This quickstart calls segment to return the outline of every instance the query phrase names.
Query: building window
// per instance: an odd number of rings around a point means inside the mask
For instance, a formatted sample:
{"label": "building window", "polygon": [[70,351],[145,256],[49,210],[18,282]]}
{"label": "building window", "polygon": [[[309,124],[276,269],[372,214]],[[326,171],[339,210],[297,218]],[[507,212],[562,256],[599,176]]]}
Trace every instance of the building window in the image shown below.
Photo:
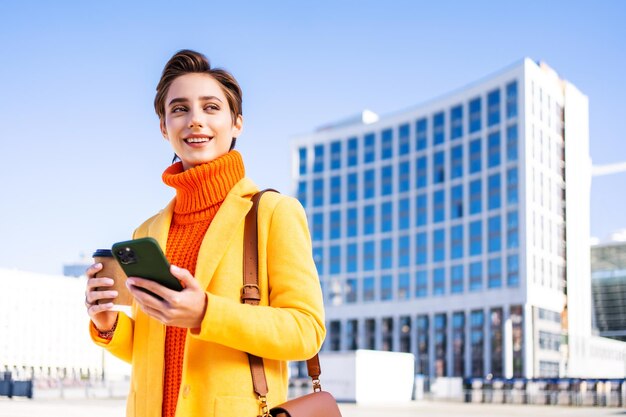
{"label": "building window", "polygon": [[433,271],[433,295],[441,295],[445,294],[445,268],[435,268]]}
{"label": "building window", "polygon": [[382,140],[381,155],[381,159],[390,159],[393,155],[393,129],[386,129],[382,131]]}
{"label": "building window", "polygon": [[364,199],[370,199],[374,197],[376,189],[375,186],[375,173],[374,169],[371,169],[364,171],[363,192]]}
{"label": "building window", "polygon": [[558,377],[560,373],[560,366],[558,361],[549,361],[539,360],[539,377]]}
{"label": "building window", "polygon": [[358,321],[355,319],[351,319],[346,322],[346,349],[352,351],[358,349]]}
{"label": "building window", "polygon": [[358,235],[358,213],[357,208],[349,208],[346,213],[347,225],[347,237],[354,237]]}
{"label": "building window", "polygon": [[518,172],[517,168],[512,168],[507,171],[507,204],[513,205],[518,203]]}
{"label": "building window", "polygon": [[501,250],[501,216],[497,215],[489,218],[488,221],[488,249],[489,253],[498,252]]}
{"label": "building window", "polygon": [[363,301],[367,302],[370,301],[374,301],[375,299],[375,286],[374,288],[375,281],[373,277],[365,277],[363,280]]}
{"label": "building window", "polygon": [[451,140],[459,138],[463,136],[463,109],[462,105],[454,106],[450,111],[450,136]]}
{"label": "building window", "polygon": [[421,151],[427,148],[427,119],[423,118],[416,122],[416,151]]}
{"label": "building window", "polygon": [[507,287],[519,287],[519,256],[516,254],[507,256]]}
{"label": "building window", "polygon": [[444,112],[438,112],[433,117],[433,146],[441,144],[445,141]]}
{"label": "building window", "polygon": [[362,260],[363,266],[362,271],[370,271],[374,270],[375,266],[375,241],[367,241],[363,243],[363,256]]}
{"label": "building window", "polygon": [[440,151],[433,154],[433,184],[443,183],[445,180],[445,162],[444,151]]}
{"label": "building window", "polygon": [[369,349],[372,350],[376,349],[376,323],[375,319],[365,319],[365,333],[364,337],[365,341],[365,349]]}
{"label": "building window", "polygon": [[415,294],[416,298],[422,298],[428,296],[428,278],[427,271],[420,270],[415,273],[415,281],[416,285],[415,290]]}
{"label": "building window", "polygon": [[469,170],[470,174],[480,172],[482,167],[481,140],[482,139],[478,138],[473,140],[469,143],[470,160],[469,161]]}
{"label": "building window", "polygon": [[382,239],[380,248],[381,254],[381,269],[385,270],[387,269],[391,269],[393,265],[393,242],[392,238]]}
{"label": "building window", "polygon": [[392,231],[393,227],[393,202],[385,202],[381,204],[381,231],[383,233]]}
{"label": "building window", "polygon": [[500,173],[489,175],[488,180],[488,209],[490,210],[497,209],[501,207],[501,188]]}
{"label": "building window", "polygon": [[427,194],[421,194],[416,197],[416,226],[423,226],[427,224]]}
{"label": "building window", "polygon": [[397,296],[398,300],[408,300],[410,297],[410,273],[402,273],[398,275],[398,292]]}
{"label": "building window", "polygon": [[299,149],[299,175],[303,175],[307,174],[307,148],[303,147]]}
{"label": "building window", "polygon": [[482,267],[482,262],[474,262],[469,264],[469,291],[476,291],[481,290],[483,286]]}
{"label": "building window", "polygon": [[317,179],[313,181],[313,206],[316,207],[322,206],[324,203],[324,180],[322,179]]}
{"label": "building window", "polygon": [[518,82],[514,81],[506,85],[506,108],[507,118],[512,118],[517,117],[518,113],[518,107],[517,103],[518,99],[518,92],[517,83]]}
{"label": "building window", "polygon": [[416,324],[418,352],[417,358],[418,372],[428,377],[430,375],[429,344],[429,317],[426,315],[418,315],[417,318]]}
{"label": "building window", "polygon": [[442,222],[445,218],[445,195],[444,190],[440,190],[433,193],[433,220],[435,223]]}
{"label": "building window", "polygon": [[399,323],[400,338],[399,339],[400,343],[399,350],[400,352],[411,353],[411,316],[400,316]]}
{"label": "building window", "polygon": [[369,163],[375,160],[375,133],[369,133],[364,136],[364,163]]}
{"label": "building window", "polygon": [[491,319],[490,318],[491,350],[491,372],[494,377],[503,377],[503,308],[493,308],[490,313]]}
{"label": "building window", "polygon": [[347,175],[347,202],[357,201],[358,197],[358,173],[351,173]]}
{"label": "building window", "polygon": [[558,333],[543,331],[539,331],[539,348],[543,350],[548,350],[558,352],[560,349],[561,337],[562,336]]}
{"label": "building window", "polygon": [[323,261],[324,259],[323,252],[323,248],[321,247],[314,247],[313,250],[313,257],[317,270],[319,276],[323,276],[325,272],[324,269],[324,265]]}
{"label": "building window", "polygon": [[470,254],[471,256],[480,255],[482,252],[482,221],[480,220],[470,222],[469,227],[470,237],[469,235]]}
{"label": "building window", "polygon": [[393,336],[394,332],[393,319],[392,317],[382,318],[382,351],[393,351]]}
{"label": "building window", "polygon": [[320,241],[324,239],[324,213],[315,213],[312,217],[312,241]]}
{"label": "building window", "polygon": [[416,233],[416,265],[425,265],[427,260],[427,232]]}
{"label": "building window", "polygon": [[410,266],[410,237],[407,235],[403,235],[398,238],[398,267],[406,267]]}
{"label": "building window", "polygon": [[435,377],[442,377],[447,376],[447,318],[445,313],[434,315],[434,324],[435,370]]}
{"label": "building window", "polygon": [[341,219],[341,210],[330,211],[330,229],[329,233],[330,235],[330,239],[333,240],[341,238],[341,228],[342,224]]}
{"label": "building window", "polygon": [[416,159],[416,188],[422,188],[426,187],[427,183],[427,157],[423,156]]}
{"label": "building window", "polygon": [[389,301],[393,299],[393,280],[391,275],[382,275],[380,283],[380,297],[381,301]]}
{"label": "building window", "polygon": [[451,376],[461,377],[465,376],[465,312],[455,312],[452,316],[452,352],[453,356],[452,360],[453,366],[453,375]]}
{"label": "building window", "polygon": [[347,167],[357,166],[358,162],[358,140],[356,137],[348,138],[347,145]]}
{"label": "building window", "polygon": [[489,259],[488,264],[488,288],[502,288],[502,275],[501,260],[498,256],[498,258]]}
{"label": "building window", "polygon": [[443,229],[433,230],[433,262],[440,262],[445,260],[445,230]]}
{"label": "building window", "polygon": [[500,142],[500,132],[496,131],[488,134],[488,167],[495,167],[500,165],[501,159],[500,155],[501,151]]}
{"label": "building window", "polygon": [[357,272],[358,266],[358,247],[356,243],[351,243],[347,245],[346,251],[347,255],[346,264],[346,272],[351,273]]}
{"label": "building window", "polygon": [[324,145],[316,145],[314,148],[314,161],[313,172],[317,173],[325,171],[324,170]]}
{"label": "building window", "polygon": [[399,199],[398,206],[398,226],[399,230],[405,230],[410,228],[410,202],[409,198]]}
{"label": "building window", "polygon": [[470,328],[471,350],[471,376],[476,377],[484,377],[485,373],[484,366],[484,322],[485,322],[483,310],[475,310],[470,313]]}
{"label": "building window", "polygon": [[307,182],[305,181],[299,181],[298,188],[298,199],[304,208],[308,207],[307,206]]}
{"label": "building window", "polygon": [[410,161],[405,161],[400,163],[399,167],[398,186],[398,190],[400,193],[410,191],[410,179],[411,175],[410,168]]}
{"label": "building window", "polygon": [[450,240],[451,238],[450,247],[450,259],[458,259],[463,257],[463,225],[457,225],[451,227],[450,232]]}
{"label": "building window", "polygon": [[407,122],[407,124],[403,124],[399,126],[398,130],[399,144],[399,155],[405,155],[410,153],[410,126]]}
{"label": "building window", "polygon": [[463,149],[462,145],[458,145],[451,149],[450,158],[450,178],[453,179],[462,177],[463,173]]}
{"label": "building window", "polygon": [[522,306],[518,305],[516,306],[511,306],[510,311],[510,317],[512,325],[512,338],[513,360],[513,377],[519,378],[523,376],[523,311]]}
{"label": "building window", "polygon": [[341,344],[341,322],[337,320],[330,321],[329,331],[330,349],[332,351],[339,351]]}
{"label": "building window", "polygon": [[510,211],[507,216],[507,249],[515,249],[519,247],[518,222],[518,211]]}
{"label": "building window", "polygon": [[333,176],[335,177],[331,177],[330,182],[331,189],[330,190],[331,195],[330,196],[330,203],[333,204],[337,204],[341,202],[341,177],[339,176]]}
{"label": "building window", "polygon": [[458,185],[451,188],[451,194],[450,217],[452,219],[457,219],[463,217],[463,185]]}
{"label": "building window", "polygon": [[472,99],[469,103],[469,132],[473,133],[481,130],[481,97],[476,97],[478,98]]}
{"label": "building window", "polygon": [[330,247],[329,273],[332,275],[341,274],[341,246],[335,245]]}
{"label": "building window", "polygon": [[463,293],[464,289],[464,276],[463,265],[456,265],[451,267],[450,272],[450,278],[451,282],[450,291],[452,294],[456,294]]}
{"label": "building window", "polygon": [[381,195],[385,196],[386,195],[391,195],[393,192],[393,166],[386,166],[381,168]]}
{"label": "building window", "polygon": [[363,228],[363,235],[369,235],[374,234],[375,230],[375,205],[368,205],[363,207],[363,219],[364,223]]}
{"label": "building window", "polygon": [[470,206],[470,215],[481,213],[482,209],[482,186],[481,179],[477,179],[469,182],[470,194],[469,202]]}
{"label": "building window", "polygon": [[497,125],[500,121],[500,90],[496,88],[496,90],[489,92],[487,96],[488,126],[492,126]]}
{"label": "building window", "polygon": [[517,123],[507,127],[507,161],[518,161],[518,134]]}
{"label": "building window", "polygon": [[341,169],[341,160],[342,156],[341,151],[342,143],[339,141],[335,141],[330,144],[331,154],[331,170]]}

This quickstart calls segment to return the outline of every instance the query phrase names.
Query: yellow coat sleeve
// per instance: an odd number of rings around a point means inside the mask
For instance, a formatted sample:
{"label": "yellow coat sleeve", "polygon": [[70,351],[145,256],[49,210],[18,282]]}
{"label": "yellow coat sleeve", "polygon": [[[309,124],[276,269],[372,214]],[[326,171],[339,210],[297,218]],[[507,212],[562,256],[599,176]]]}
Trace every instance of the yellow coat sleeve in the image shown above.
{"label": "yellow coat sleeve", "polygon": [[[259,277],[260,285],[268,288],[268,299],[262,300],[259,306],[246,305],[235,299],[208,293],[208,305],[200,329],[190,332],[191,336],[266,358],[280,360],[303,360],[311,358],[318,352],[325,336],[323,300],[316,268],[312,256],[311,242],[304,210],[298,201],[290,197],[280,196],[278,202],[268,218],[259,218],[259,263],[265,263],[266,267],[261,266]],[[242,285],[242,276],[234,276],[229,278]]]}

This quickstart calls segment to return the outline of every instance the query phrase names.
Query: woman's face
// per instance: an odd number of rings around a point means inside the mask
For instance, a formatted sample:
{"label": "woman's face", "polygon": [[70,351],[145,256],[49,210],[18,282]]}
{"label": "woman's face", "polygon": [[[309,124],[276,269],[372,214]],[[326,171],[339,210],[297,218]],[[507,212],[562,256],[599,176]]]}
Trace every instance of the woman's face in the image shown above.
{"label": "woman's face", "polygon": [[170,143],[174,151],[181,160],[185,170],[200,164],[209,162],[227,153],[231,147],[232,138],[238,137],[241,132],[243,120],[240,114],[233,123],[228,102],[220,85],[214,78],[207,74],[197,73],[189,73],[176,78],[170,86],[165,101],[165,116],[161,123],[161,130],[163,135]]}

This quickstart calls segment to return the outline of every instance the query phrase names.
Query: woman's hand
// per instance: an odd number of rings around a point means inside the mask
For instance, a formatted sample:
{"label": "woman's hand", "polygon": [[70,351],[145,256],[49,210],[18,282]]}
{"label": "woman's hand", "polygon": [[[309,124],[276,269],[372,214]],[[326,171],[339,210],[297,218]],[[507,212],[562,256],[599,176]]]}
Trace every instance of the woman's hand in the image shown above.
{"label": "woman's hand", "polygon": [[118,291],[106,289],[114,284],[113,278],[104,277],[95,277],[95,274],[99,272],[103,267],[101,263],[96,263],[89,267],[86,272],[87,278],[85,297],[85,304],[87,308],[87,312],[97,329],[103,332],[109,330],[114,326],[118,313],[111,310],[113,303],[109,302],[101,304],[96,304],[100,300],[117,298]]}
{"label": "woman's hand", "polygon": [[[172,265],[169,272],[180,280],[183,287],[182,291],[171,290],[151,280],[134,277],[127,278],[127,286],[141,309],[148,315],[167,325],[185,328],[199,328],[206,310],[207,302],[206,294],[197,281],[189,271]],[[161,300],[141,290],[147,290],[161,297]]]}

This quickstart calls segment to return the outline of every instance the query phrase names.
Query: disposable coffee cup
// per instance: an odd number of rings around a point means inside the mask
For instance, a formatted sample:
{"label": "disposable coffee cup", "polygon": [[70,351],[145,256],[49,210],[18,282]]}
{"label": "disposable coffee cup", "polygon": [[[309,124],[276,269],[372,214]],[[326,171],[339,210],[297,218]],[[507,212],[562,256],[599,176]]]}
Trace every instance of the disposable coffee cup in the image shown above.
{"label": "disposable coffee cup", "polygon": [[113,286],[109,287],[101,287],[102,289],[115,290],[118,292],[118,296],[113,299],[105,299],[99,300],[98,304],[103,304],[113,302],[114,304],[112,310],[127,312],[132,302],[132,294],[127,290],[126,283],[127,276],[122,269],[117,261],[113,256],[111,249],[97,249],[93,255],[94,263],[101,263],[103,267],[94,277],[107,277],[114,280]]}

